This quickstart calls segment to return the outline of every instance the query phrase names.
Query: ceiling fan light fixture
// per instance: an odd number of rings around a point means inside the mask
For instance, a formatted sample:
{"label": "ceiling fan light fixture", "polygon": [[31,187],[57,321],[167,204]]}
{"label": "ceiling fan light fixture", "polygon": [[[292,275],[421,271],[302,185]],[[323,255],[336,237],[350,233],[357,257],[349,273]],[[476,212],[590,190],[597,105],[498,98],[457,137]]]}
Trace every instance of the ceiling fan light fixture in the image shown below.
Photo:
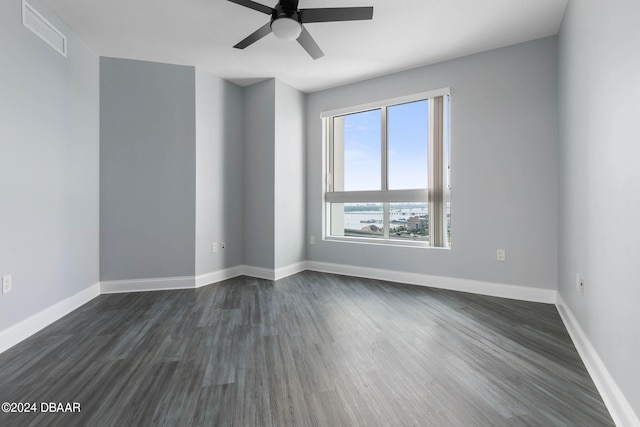
{"label": "ceiling fan light fixture", "polygon": [[291,18],[285,17],[281,17],[273,20],[271,24],[271,29],[274,35],[278,38],[282,40],[287,40],[289,41],[297,39],[300,35],[302,31],[302,25],[296,20]]}

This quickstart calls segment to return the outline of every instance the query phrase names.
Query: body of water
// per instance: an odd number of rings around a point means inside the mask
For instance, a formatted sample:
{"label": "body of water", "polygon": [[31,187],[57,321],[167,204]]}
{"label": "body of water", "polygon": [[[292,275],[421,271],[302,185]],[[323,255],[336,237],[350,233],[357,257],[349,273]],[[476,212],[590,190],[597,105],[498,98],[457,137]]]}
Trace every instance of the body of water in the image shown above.
{"label": "body of water", "polygon": [[[383,226],[383,211],[348,211],[344,213],[344,229],[359,230],[372,224],[382,228]],[[426,206],[421,208],[392,209],[390,213],[391,228],[397,227],[402,225],[402,222],[396,222],[406,220],[413,216],[425,216],[429,213]]]}

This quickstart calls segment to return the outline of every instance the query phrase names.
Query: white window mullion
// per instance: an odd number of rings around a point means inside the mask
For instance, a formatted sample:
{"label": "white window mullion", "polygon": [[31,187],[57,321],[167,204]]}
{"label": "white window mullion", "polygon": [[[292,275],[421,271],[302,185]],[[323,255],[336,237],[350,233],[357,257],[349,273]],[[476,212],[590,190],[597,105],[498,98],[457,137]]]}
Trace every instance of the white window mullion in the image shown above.
{"label": "white window mullion", "polygon": [[383,203],[383,233],[384,239],[389,239],[390,235],[389,231],[390,227],[390,203],[386,202],[387,203]]}
{"label": "white window mullion", "polygon": [[337,192],[329,192],[325,194],[325,201],[333,203],[367,203],[390,202],[423,202],[427,200],[429,196],[429,189],[416,189],[414,190],[403,190],[375,191],[359,191]]}
{"label": "white window mullion", "polygon": [[[387,120],[387,107],[385,106],[381,108],[381,145],[382,149],[381,158],[381,172],[382,176],[381,180],[381,190],[385,192],[388,188],[388,143]],[[389,203],[383,203],[383,235],[384,239],[389,239],[390,211]]]}
{"label": "white window mullion", "polygon": [[344,117],[336,117],[331,120],[331,126],[330,133],[332,136],[332,148],[330,153],[331,159],[331,176],[331,191],[344,191],[344,170],[345,166],[344,159]]}
{"label": "white window mullion", "polygon": [[387,106],[381,108],[381,190],[385,192],[388,188],[388,144],[387,121]]}
{"label": "white window mullion", "polygon": [[326,191],[330,192],[334,191],[333,185],[334,165],[333,156],[334,150],[334,118],[328,118],[326,125],[326,129],[329,141],[327,153],[327,161],[328,169],[326,177]]}

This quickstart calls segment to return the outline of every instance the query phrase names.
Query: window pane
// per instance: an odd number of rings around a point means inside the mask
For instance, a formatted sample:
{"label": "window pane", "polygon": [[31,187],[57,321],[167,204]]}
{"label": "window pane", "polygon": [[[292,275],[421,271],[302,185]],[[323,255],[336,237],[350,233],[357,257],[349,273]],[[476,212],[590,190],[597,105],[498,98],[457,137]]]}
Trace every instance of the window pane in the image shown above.
{"label": "window pane", "polygon": [[389,235],[390,239],[403,240],[429,241],[428,202],[399,202],[397,203],[390,203],[390,231]]}
{"label": "window pane", "polygon": [[341,116],[334,119],[334,191],[381,190],[381,109],[368,111]]}
{"label": "window pane", "polygon": [[422,100],[405,104],[395,105],[388,108],[388,181],[389,189],[406,189],[427,188],[428,184],[428,100]]}
{"label": "window pane", "polygon": [[383,203],[333,203],[331,206],[331,225],[332,235],[337,236],[384,238],[383,221]]}

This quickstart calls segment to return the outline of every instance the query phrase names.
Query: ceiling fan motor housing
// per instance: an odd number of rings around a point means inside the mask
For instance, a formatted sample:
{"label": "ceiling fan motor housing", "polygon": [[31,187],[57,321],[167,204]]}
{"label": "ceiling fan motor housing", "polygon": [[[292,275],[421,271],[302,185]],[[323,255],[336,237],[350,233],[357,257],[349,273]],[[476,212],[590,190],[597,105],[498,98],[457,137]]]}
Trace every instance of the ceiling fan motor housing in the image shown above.
{"label": "ceiling fan motor housing", "polygon": [[280,2],[273,8],[273,12],[271,18],[271,22],[281,18],[287,18],[292,19],[301,23],[300,14],[296,8],[290,8],[284,7]]}

